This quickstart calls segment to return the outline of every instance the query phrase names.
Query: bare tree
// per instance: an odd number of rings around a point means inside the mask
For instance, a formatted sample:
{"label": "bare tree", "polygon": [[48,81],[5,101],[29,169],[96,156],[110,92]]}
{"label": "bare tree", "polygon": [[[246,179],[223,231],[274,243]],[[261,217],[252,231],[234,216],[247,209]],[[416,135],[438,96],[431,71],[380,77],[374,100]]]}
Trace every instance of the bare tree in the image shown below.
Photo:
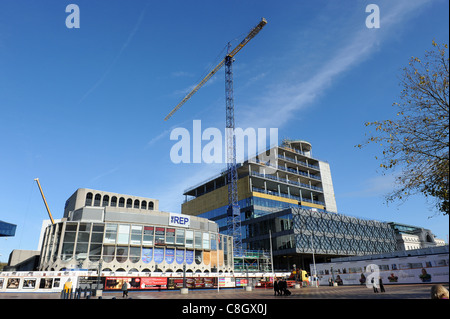
{"label": "bare tree", "polygon": [[[376,143],[383,147],[382,156],[380,167],[385,171],[400,170],[396,178],[396,187],[387,196],[388,201],[404,199],[411,195],[419,193],[434,199],[438,210],[445,215],[449,214],[449,85],[448,77],[449,71],[448,44],[440,45],[433,41],[433,51],[426,51],[423,61],[416,57],[412,57],[407,67],[403,71],[400,84],[403,88],[400,98],[402,102],[392,104],[398,110],[397,119],[371,122],[364,123],[366,126],[375,127],[375,133],[367,139],[364,145],[370,143]],[[357,147],[364,147],[360,143]]]}

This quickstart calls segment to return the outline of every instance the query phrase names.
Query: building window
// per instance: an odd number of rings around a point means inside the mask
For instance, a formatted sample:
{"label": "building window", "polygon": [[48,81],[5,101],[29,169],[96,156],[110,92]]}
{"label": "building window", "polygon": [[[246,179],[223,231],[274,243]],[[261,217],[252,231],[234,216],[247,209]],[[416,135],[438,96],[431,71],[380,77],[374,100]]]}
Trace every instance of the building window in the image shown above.
{"label": "building window", "polygon": [[102,206],[105,207],[109,205],[109,197],[108,195],[104,195],[103,198]]}
{"label": "building window", "polygon": [[88,247],[91,228],[91,224],[89,223],[80,223],[78,231],[76,250],[75,255],[75,259],[78,261],[84,261],[87,257]]}
{"label": "building window", "polygon": [[117,246],[116,251],[116,260],[120,263],[124,263],[128,258],[128,246]]}
{"label": "building window", "polygon": [[134,207],[135,209],[139,209],[140,208],[140,204],[139,200],[136,199],[134,202]]}
{"label": "building window", "polygon": [[141,202],[141,209],[147,209],[147,203],[145,200]]}
{"label": "building window", "polygon": [[193,248],[194,244],[194,232],[190,230],[186,230],[186,245],[185,243],[186,248]]}
{"label": "building window", "polygon": [[130,247],[130,251],[129,258],[132,263],[136,263],[140,260],[141,254],[141,247]]}
{"label": "building window", "polygon": [[154,204],[151,200],[148,205],[148,209],[150,210],[154,210]]}
{"label": "building window", "polygon": [[131,235],[130,244],[135,245],[141,245],[142,233],[142,226],[137,226],[133,225],[131,228]]}
{"label": "building window", "polygon": [[66,261],[67,261],[71,260],[73,256],[77,229],[78,224],[66,224],[66,231],[65,229],[63,244],[61,254],[61,260]]}
{"label": "building window", "polygon": [[164,245],[165,243],[165,228],[161,227],[156,227],[155,232],[155,245]]}
{"label": "building window", "polygon": [[112,262],[114,258],[115,252],[115,246],[111,246],[105,245],[103,247],[103,260],[106,262]]}
{"label": "building window", "polygon": [[101,196],[100,194],[96,194],[94,200],[94,206],[100,206]]}
{"label": "building window", "polygon": [[210,248],[210,242],[209,233],[203,233],[203,241],[202,245],[203,247],[201,248],[209,250]]}
{"label": "building window", "polygon": [[117,205],[117,197],[115,196],[114,195],[111,199],[111,205],[112,207],[116,207]]}
{"label": "building window", "polygon": [[184,245],[185,235],[185,230],[183,229],[177,229],[176,232],[176,245]]}
{"label": "building window", "polygon": [[117,224],[106,224],[106,230],[105,234],[104,243],[110,244],[114,244],[116,243],[117,229]]}
{"label": "building window", "polygon": [[132,199],[128,198],[130,199],[127,199],[126,206],[126,208],[132,208]]}
{"label": "building window", "polygon": [[143,244],[144,245],[148,245],[153,246],[154,228],[153,226],[144,226]]}
{"label": "building window", "polygon": [[202,233],[198,231],[195,231],[195,248],[200,249],[202,248]]}
{"label": "building window", "polygon": [[170,245],[174,245],[175,243],[175,229],[173,228],[167,228],[166,233],[166,244]]}
{"label": "building window", "polygon": [[100,224],[94,224],[92,228],[91,238],[89,252],[89,260],[93,262],[99,261],[100,260],[102,244],[103,239],[104,225]]}
{"label": "building window", "polygon": [[92,206],[92,204],[93,194],[90,192],[89,191],[86,195],[85,207],[86,206]]}
{"label": "building window", "polygon": [[130,230],[130,225],[119,225],[118,230],[117,244],[122,244],[127,245],[129,244]]}
{"label": "building window", "polygon": [[122,196],[119,200],[119,207],[125,207],[125,200]]}
{"label": "building window", "polygon": [[210,249],[213,250],[217,250],[217,247],[216,234],[210,234]]}

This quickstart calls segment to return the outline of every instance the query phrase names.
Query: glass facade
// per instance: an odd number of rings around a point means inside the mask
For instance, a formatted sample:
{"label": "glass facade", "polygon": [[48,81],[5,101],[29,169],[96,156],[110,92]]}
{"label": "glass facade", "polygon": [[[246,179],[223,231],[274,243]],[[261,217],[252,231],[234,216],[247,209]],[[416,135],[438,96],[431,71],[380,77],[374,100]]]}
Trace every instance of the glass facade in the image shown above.
{"label": "glass facade", "polygon": [[92,265],[102,259],[104,269],[112,269],[115,265],[126,268],[126,264],[135,264],[133,269],[142,268],[149,270],[150,264],[161,264],[165,263],[171,266],[172,271],[181,270],[183,264],[202,266],[206,261],[210,262],[211,251],[214,250],[214,255],[218,249],[222,260],[226,262],[220,265],[232,269],[232,264],[227,264],[233,260],[227,255],[233,251],[226,243],[232,244],[232,240],[228,241],[227,236],[205,231],[155,225],[139,225],[120,223],[97,223],[68,221],[54,224],[46,228],[42,249],[41,270],[62,270],[70,268],[83,268],[96,269],[97,265]]}
{"label": "glass facade", "polygon": [[16,229],[16,225],[0,221],[0,237],[7,236],[14,236],[15,234]]}

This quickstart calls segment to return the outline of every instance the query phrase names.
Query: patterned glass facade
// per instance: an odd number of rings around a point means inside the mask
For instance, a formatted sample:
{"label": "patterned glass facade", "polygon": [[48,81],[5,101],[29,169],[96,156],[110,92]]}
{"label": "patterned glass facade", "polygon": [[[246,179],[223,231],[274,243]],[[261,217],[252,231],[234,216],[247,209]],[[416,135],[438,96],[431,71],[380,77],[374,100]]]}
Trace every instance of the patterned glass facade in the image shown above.
{"label": "patterned glass facade", "polygon": [[374,254],[388,252],[392,252],[396,250],[396,237],[394,229],[387,223],[371,220],[366,220],[339,214],[328,213],[304,209],[292,208],[293,222],[297,253],[312,253],[314,248],[315,254],[340,255],[359,255]]}

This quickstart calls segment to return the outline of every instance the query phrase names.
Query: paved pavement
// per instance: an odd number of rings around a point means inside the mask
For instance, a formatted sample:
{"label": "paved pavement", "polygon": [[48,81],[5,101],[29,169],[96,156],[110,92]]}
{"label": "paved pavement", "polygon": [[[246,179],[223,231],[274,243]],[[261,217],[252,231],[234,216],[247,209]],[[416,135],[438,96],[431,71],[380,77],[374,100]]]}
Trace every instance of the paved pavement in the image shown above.
{"label": "paved pavement", "polygon": [[[242,288],[236,289],[221,289],[218,291],[215,289],[189,290],[189,294],[181,294],[179,290],[153,291],[129,291],[128,297],[132,299],[188,299],[215,300],[219,299],[250,300],[278,300],[301,299],[386,299],[430,299],[430,294],[431,284],[422,284],[412,285],[385,285],[386,292],[382,293],[374,293],[372,289],[369,289],[364,286],[342,286],[336,287],[322,286],[317,288],[311,287],[296,289],[290,289],[293,295],[287,296],[274,296],[273,290],[260,288],[254,290],[249,292]],[[0,293],[0,299],[60,299],[60,293],[6,293]],[[121,292],[103,292],[102,299],[124,299]],[[446,284],[444,286],[448,289],[450,285]],[[90,299],[97,299],[97,297],[93,297]]]}

